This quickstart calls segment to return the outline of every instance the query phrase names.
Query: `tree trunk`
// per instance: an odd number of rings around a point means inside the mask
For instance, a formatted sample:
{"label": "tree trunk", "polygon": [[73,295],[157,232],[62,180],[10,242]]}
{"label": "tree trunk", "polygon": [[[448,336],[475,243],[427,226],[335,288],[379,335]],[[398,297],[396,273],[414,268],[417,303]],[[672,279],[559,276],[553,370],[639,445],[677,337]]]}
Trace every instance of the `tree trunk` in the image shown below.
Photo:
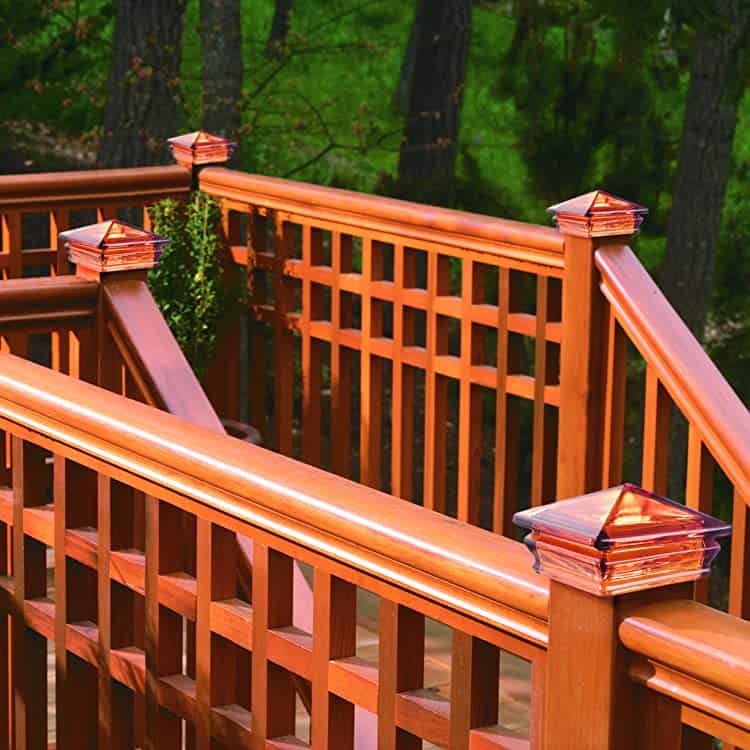
{"label": "tree trunk", "polygon": [[416,58],[416,19],[410,30],[407,45],[401,65],[398,84],[392,99],[392,106],[395,111],[405,116],[408,114],[410,94]]}
{"label": "tree trunk", "polygon": [[267,41],[266,50],[269,55],[280,55],[283,51],[289,33],[294,0],[276,0],[274,15],[269,36]]}
{"label": "tree trunk", "polygon": [[240,0],[201,0],[201,17],[200,30],[203,68],[202,77],[202,127],[213,134],[236,138],[241,125],[241,103],[243,71]]}
{"label": "tree trunk", "polygon": [[419,201],[449,205],[453,203],[455,192],[455,162],[471,23],[471,0],[418,0],[417,13],[415,23],[416,55],[404,135],[400,151],[397,191],[400,195]]}
{"label": "tree trunk", "polygon": [[177,122],[182,29],[185,0],[117,0],[109,85],[110,96],[104,115],[104,131],[97,160],[107,167],[122,167],[163,163],[171,161],[166,139],[177,134]]}
{"label": "tree trunk", "polygon": [[661,274],[661,285],[670,302],[697,337],[702,339],[710,296],[721,224],[722,209],[731,162],[732,143],[737,122],[739,103],[744,90],[750,20],[750,6],[743,0],[719,0],[718,7],[725,19],[720,26],[700,30],[695,39],[691,65],[691,72],[667,242],[666,254]]}

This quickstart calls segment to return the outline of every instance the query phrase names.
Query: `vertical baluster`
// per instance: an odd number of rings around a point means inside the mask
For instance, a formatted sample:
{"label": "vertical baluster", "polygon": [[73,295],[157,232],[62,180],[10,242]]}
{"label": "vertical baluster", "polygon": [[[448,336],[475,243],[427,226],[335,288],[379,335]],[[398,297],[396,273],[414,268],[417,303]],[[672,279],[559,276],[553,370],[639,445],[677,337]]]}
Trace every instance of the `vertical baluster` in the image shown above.
{"label": "vertical baluster", "polygon": [[469,733],[471,729],[496,724],[498,719],[499,648],[465,633],[454,630],[452,642],[450,735],[450,750],[469,750]]}
{"label": "vertical baluster", "polygon": [[[12,715],[11,706],[12,699],[11,666],[12,659],[11,644],[12,619],[9,612],[0,611],[0,750],[11,750],[13,739]],[[0,576],[11,576],[12,570],[12,541],[13,527],[0,522]],[[4,435],[10,440],[10,435],[6,433],[0,433]]]}
{"label": "vertical baluster", "polygon": [[424,506],[439,512],[445,512],[446,488],[446,443],[447,409],[447,379],[436,372],[436,356],[443,352],[448,343],[445,333],[439,330],[438,317],[434,310],[435,297],[444,295],[449,291],[450,273],[449,259],[440,257],[437,253],[431,251],[428,255],[427,282],[426,335],[426,348],[427,364],[425,378]]}
{"label": "vertical baluster", "polygon": [[295,690],[291,675],[280,667],[268,661],[267,650],[267,634],[269,629],[292,625],[293,577],[293,559],[257,543],[253,547],[253,590],[252,603],[253,609],[252,710],[253,733],[261,743],[265,739],[293,735],[295,730]]}
{"label": "vertical baluster", "polygon": [[118,611],[113,614],[112,601],[112,587],[110,567],[113,528],[117,528],[119,523],[112,518],[112,479],[99,473],[97,490],[98,508],[97,524],[98,530],[98,549],[97,553],[99,658],[98,671],[99,747],[125,750],[133,747],[133,715],[132,696],[126,688],[112,680],[110,660],[112,648],[119,647],[123,628],[127,630],[133,624],[125,620],[131,613]]}
{"label": "vertical baluster", "polygon": [[612,307],[608,305],[606,374],[605,393],[603,447],[603,468],[602,487],[609,487],[619,484],[622,480],[624,445],[625,408],[627,365],[627,339],[615,316]]}
{"label": "vertical baluster", "polygon": [[24,508],[43,505],[47,502],[45,480],[44,452],[36,446],[12,436],[13,505],[13,564],[16,610],[14,614],[12,640],[15,746],[18,750],[38,750],[47,748],[47,641],[25,624],[25,600],[46,596],[46,548],[42,543],[24,535]]}
{"label": "vertical baluster", "polygon": [[95,572],[68,559],[66,555],[66,529],[96,524],[96,511],[90,501],[96,494],[95,475],[61,456],[54,455],[54,532],[55,580],[56,746],[62,750],[91,747],[96,745],[97,723],[97,678],[95,668],[67,651],[67,623],[85,622],[92,623],[97,619],[96,597],[97,587]]}
{"label": "vertical baluster", "polygon": [[518,367],[518,347],[511,344],[508,327],[508,317],[515,294],[511,294],[510,271],[506,268],[500,267],[498,278],[498,308],[496,410],[495,463],[495,477],[493,503],[493,531],[510,537],[513,532],[512,517],[516,510],[517,502],[517,491],[519,412],[517,403],[509,398],[507,392],[507,374]]}
{"label": "vertical baluster", "polygon": [[310,278],[311,266],[323,264],[322,232],[306,225],[302,229],[302,262],[303,266],[302,297],[302,322],[301,326],[302,344],[302,461],[317,466],[321,466],[321,450],[322,436],[321,432],[322,346],[320,341],[313,339],[310,333],[310,321],[323,319],[324,309],[321,287],[313,288]]}
{"label": "vertical baluster", "polygon": [[402,362],[402,348],[414,344],[415,324],[414,312],[404,308],[402,300],[402,292],[404,288],[413,288],[416,283],[416,263],[413,254],[406,254],[403,244],[398,243],[394,248],[393,353],[392,378],[391,487],[392,494],[409,500],[413,499],[414,466],[413,462],[415,377],[413,368]]}
{"label": "vertical baluster", "polygon": [[22,234],[21,211],[9,211],[0,215],[0,238],[2,249],[0,258],[3,262],[2,275],[3,280],[22,277],[23,270],[22,265]]}
{"label": "vertical baluster", "polygon": [[382,481],[382,408],[383,386],[383,364],[381,359],[371,354],[371,339],[382,336],[382,310],[380,304],[373,304],[371,284],[373,280],[382,278],[383,264],[383,248],[379,243],[364,237],[362,247],[362,324],[361,375],[360,482],[379,489]]}
{"label": "vertical baluster", "polygon": [[354,739],[354,705],[328,692],[328,668],[330,660],[353,656],[356,651],[356,586],[316,569],[314,583],[313,657],[312,704],[312,749],[317,750],[352,750]]}
{"label": "vertical baluster", "polygon": [[644,417],[642,487],[659,495],[666,495],[669,469],[668,461],[669,455],[671,402],[655,371],[651,366],[647,366]]}
{"label": "vertical baluster", "polygon": [[50,275],[56,276],[67,275],[71,273],[70,265],[64,245],[64,241],[60,240],[59,235],[62,232],[70,228],[70,213],[69,209],[56,207],[50,210],[49,217],[49,229],[51,241],[51,246],[57,250],[55,260],[50,269]]}
{"label": "vertical baluster", "polygon": [[733,514],[732,519],[733,527],[731,553],[729,605],[729,612],[735,616],[750,620],[750,521],[749,517],[750,511],[745,499],[735,487],[733,502]]}
{"label": "vertical baluster", "polygon": [[416,750],[422,747],[422,741],[397,727],[396,720],[396,702],[398,693],[423,687],[424,677],[424,648],[425,626],[424,616],[414,611],[390,601],[382,600],[380,604],[379,629],[378,733],[378,750]]}
{"label": "vertical baluster", "polygon": [[293,451],[292,431],[294,382],[293,353],[293,336],[287,325],[287,314],[290,308],[285,273],[285,264],[288,257],[291,238],[290,227],[282,215],[277,214],[275,226],[274,259],[274,417],[275,424],[274,435],[274,447],[285,455],[291,455]]}
{"label": "vertical baluster", "polygon": [[[712,510],[713,490],[713,459],[703,443],[700,435],[694,425],[690,423],[688,437],[687,468],[686,492],[685,499],[688,507],[710,514]],[[694,590],[696,600],[707,603],[709,596],[709,579],[705,578],[696,582]]]}
{"label": "vertical baluster", "polygon": [[549,468],[556,462],[556,457],[549,454],[549,433],[551,429],[550,418],[545,402],[545,390],[550,378],[548,358],[548,345],[546,339],[546,329],[549,316],[550,290],[549,279],[543,276],[537,277],[534,376],[533,433],[531,503],[536,506],[554,499],[555,488],[553,483],[554,475]]}
{"label": "vertical baluster", "polygon": [[473,386],[471,380],[472,365],[475,359],[481,359],[481,343],[474,334],[473,317],[473,307],[475,299],[480,293],[480,279],[475,277],[473,260],[465,257],[462,261],[462,296],[459,399],[458,470],[458,519],[478,526],[480,519],[480,473],[482,418],[482,395],[480,386]]}
{"label": "vertical baluster", "polygon": [[331,440],[331,467],[333,472],[348,477],[352,476],[351,457],[352,411],[352,351],[339,345],[340,331],[345,328],[351,328],[353,324],[351,297],[342,298],[340,287],[340,274],[352,272],[352,237],[335,232],[332,236],[332,266],[333,280],[332,291],[331,388],[331,422],[340,438]]}
{"label": "vertical baluster", "polygon": [[266,222],[262,221],[257,209],[253,209],[248,218],[248,282],[250,286],[248,306],[249,365],[248,371],[249,421],[258,428],[266,441],[270,441],[267,422],[266,403],[267,336],[265,323],[260,322],[255,307],[268,302],[260,290],[260,285],[256,285],[254,271],[259,253],[267,253]]}
{"label": "vertical baluster", "polygon": [[182,565],[182,554],[179,535],[173,533],[174,526],[180,524],[180,512],[175,508],[162,503],[154,497],[146,496],[145,538],[145,649],[146,667],[145,700],[146,717],[145,728],[145,750],[178,750],[181,746],[181,722],[177,717],[160,707],[158,700],[158,683],[161,676],[181,673],[183,646],[181,617],[167,608],[160,607],[158,595],[160,573],[180,570]]}

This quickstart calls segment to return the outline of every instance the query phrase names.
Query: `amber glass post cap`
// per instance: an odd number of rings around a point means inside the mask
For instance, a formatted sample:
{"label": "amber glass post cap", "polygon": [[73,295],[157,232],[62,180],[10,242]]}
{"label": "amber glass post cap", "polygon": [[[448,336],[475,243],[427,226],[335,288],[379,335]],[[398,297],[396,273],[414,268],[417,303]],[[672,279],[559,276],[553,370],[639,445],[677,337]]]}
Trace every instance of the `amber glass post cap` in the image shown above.
{"label": "amber glass post cap", "polygon": [[649,210],[640,205],[612,195],[602,190],[597,190],[549,207],[547,211],[552,214],[560,231],[566,234],[584,237],[606,237],[622,235],[631,235],[637,232]]}
{"label": "amber glass post cap", "polygon": [[111,220],[66,231],[60,234],[60,239],[64,241],[71,262],[97,272],[118,271],[151,268],[157,264],[165,245],[169,240],[153,233],[130,225],[118,220]]}
{"label": "amber glass post cap", "polygon": [[516,513],[513,522],[532,531],[525,539],[535,558],[534,568],[553,579],[600,596],[620,594],[697,579],[708,574],[712,562],[720,550],[718,538],[731,534],[731,527],[725,522],[628,484]]}
{"label": "amber glass post cap", "polygon": [[182,166],[190,169],[195,165],[223,163],[228,161],[231,157],[237,144],[225,138],[213,135],[204,131],[197,131],[179,136],[168,139],[174,159]]}

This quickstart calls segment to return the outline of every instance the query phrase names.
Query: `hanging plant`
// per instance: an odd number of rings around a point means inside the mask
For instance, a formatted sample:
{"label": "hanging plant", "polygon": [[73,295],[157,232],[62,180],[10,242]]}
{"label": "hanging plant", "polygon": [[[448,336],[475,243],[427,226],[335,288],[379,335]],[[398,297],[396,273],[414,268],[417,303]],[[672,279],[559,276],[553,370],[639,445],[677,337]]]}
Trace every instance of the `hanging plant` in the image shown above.
{"label": "hanging plant", "polygon": [[153,231],[171,240],[158,264],[149,274],[148,281],[151,291],[180,347],[199,378],[204,376],[216,348],[222,326],[238,308],[244,297],[244,285],[227,279],[221,261],[223,246],[220,205],[215,199],[202,192],[194,192],[186,202],[164,199],[149,208]]}

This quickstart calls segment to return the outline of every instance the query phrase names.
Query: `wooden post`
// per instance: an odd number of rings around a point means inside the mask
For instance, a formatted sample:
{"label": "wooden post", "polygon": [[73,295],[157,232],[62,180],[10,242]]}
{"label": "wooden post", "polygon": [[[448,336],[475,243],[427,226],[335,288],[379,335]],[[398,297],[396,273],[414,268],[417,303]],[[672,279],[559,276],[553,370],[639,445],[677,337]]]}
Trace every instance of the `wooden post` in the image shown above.
{"label": "wooden post", "polygon": [[621,242],[637,231],[647,211],[643,207],[597,190],[549,208],[559,229],[565,236],[565,262],[562,311],[563,333],[561,350],[557,493],[558,498],[570,497],[599,489],[602,475],[602,440],[604,367],[606,360],[607,323],[604,300],[598,289],[598,276],[595,265],[595,253],[598,248],[613,241]]}
{"label": "wooden post", "polygon": [[543,740],[543,750],[623,750],[636,747],[680,748],[681,727],[679,712],[667,711],[656,744],[643,738],[643,720],[653,723],[660,699],[636,685],[629,676],[627,654],[618,634],[620,624],[634,607],[648,602],[691,597],[693,582],[706,575],[717,550],[716,539],[729,533],[729,527],[722,522],[628,484],[515,514],[516,524],[533,529],[526,542],[534,552],[537,569],[550,576],[549,625]]}

